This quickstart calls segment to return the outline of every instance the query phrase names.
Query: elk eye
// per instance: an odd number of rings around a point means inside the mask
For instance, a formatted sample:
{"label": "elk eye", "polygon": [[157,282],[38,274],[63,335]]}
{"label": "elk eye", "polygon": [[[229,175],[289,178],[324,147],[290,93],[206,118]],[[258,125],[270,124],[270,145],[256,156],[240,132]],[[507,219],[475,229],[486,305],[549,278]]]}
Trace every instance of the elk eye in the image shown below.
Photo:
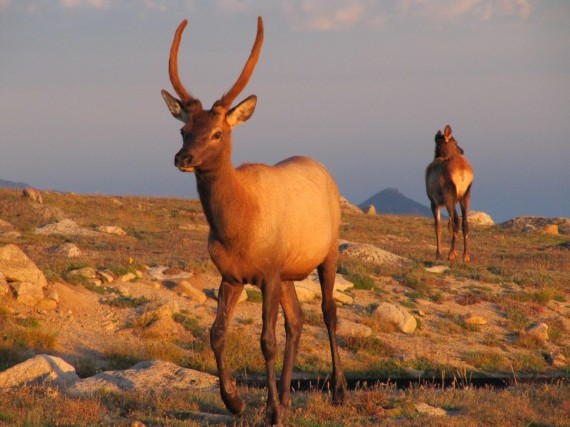
{"label": "elk eye", "polygon": [[217,140],[221,138],[221,132],[217,131],[219,132],[217,132],[213,135],[213,139]]}
{"label": "elk eye", "polygon": [[180,133],[183,137],[184,133],[183,129],[180,129]]}

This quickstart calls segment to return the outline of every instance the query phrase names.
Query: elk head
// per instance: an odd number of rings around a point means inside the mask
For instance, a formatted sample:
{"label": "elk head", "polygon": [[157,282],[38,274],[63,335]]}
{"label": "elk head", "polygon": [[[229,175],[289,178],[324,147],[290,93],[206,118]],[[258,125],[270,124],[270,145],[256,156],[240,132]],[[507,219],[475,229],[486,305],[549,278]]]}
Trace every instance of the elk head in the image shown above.
{"label": "elk head", "polygon": [[176,98],[165,90],[160,91],[173,117],[185,123],[181,130],[183,146],[175,157],[175,165],[180,171],[190,172],[215,168],[220,159],[231,157],[231,132],[232,128],[248,120],[252,115],[255,109],[257,99],[255,95],[250,96],[236,106],[231,108],[233,102],[247,84],[257,63],[263,40],[263,23],[262,18],[258,17],[257,35],[250,55],[239,77],[230,90],[214,103],[210,110],[204,110],[200,101],[188,92],[181,83],[178,73],[177,57],[182,34],[187,24],[187,20],[182,21],[176,31],[170,52],[169,67],[169,75],[173,88],[180,99]]}
{"label": "elk head", "polygon": [[443,135],[440,129],[435,136],[435,141],[436,145],[435,150],[435,158],[446,158],[455,155],[464,153],[462,149],[458,145],[455,139],[452,135],[452,130],[450,125],[446,125],[444,129]]}

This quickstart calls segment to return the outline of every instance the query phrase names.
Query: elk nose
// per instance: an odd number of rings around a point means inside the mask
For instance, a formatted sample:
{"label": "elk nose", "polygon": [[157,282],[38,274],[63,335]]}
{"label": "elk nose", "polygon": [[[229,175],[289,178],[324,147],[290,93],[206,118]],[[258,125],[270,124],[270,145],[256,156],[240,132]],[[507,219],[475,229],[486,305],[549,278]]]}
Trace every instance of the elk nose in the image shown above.
{"label": "elk nose", "polygon": [[188,167],[192,165],[192,157],[190,154],[186,153],[180,153],[180,152],[176,154],[174,162],[176,167]]}

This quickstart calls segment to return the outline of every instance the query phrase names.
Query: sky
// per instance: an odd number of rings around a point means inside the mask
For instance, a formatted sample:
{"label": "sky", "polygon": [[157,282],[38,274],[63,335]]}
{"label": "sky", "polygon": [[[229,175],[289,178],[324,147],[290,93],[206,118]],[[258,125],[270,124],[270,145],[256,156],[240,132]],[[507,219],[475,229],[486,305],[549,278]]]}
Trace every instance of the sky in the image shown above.
{"label": "sky", "polygon": [[342,195],[355,205],[388,187],[428,206],[423,173],[433,157],[435,133],[448,123],[475,171],[471,209],[489,213],[497,223],[520,215],[570,216],[570,2],[566,0],[166,0],[0,0],[0,179],[25,182],[39,189],[95,194],[197,197],[195,177],[177,170],[172,162],[181,145],[180,123],[170,116],[159,90],[172,91],[168,76],[168,55],[174,31],[182,19],[190,20],[180,47],[180,74],[186,88],[208,107],[232,86],[248,56],[255,36],[257,15],[264,17],[265,39],[257,69],[237,102],[253,93],[259,97],[254,117],[233,131],[233,161],[236,166],[244,162],[273,164],[292,155],[307,155],[325,164],[336,179]]}

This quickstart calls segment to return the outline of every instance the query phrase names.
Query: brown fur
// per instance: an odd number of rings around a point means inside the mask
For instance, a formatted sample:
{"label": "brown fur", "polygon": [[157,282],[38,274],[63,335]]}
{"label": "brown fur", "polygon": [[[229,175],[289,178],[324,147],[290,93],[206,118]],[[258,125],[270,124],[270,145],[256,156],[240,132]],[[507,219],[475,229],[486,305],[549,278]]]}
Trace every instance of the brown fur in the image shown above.
{"label": "brown fur", "polygon": [[[183,146],[174,159],[179,170],[195,172],[200,200],[210,227],[208,247],[211,258],[222,276],[219,292],[217,316],[211,330],[211,345],[215,355],[220,379],[220,392],[226,407],[235,414],[245,411],[245,403],[238,394],[229,374],[225,352],[226,332],[244,284],[250,283],[260,287],[263,297],[263,323],[261,346],[266,362],[268,387],[267,423],[282,424],[282,407],[290,406],[290,382],[303,324],[303,315],[292,281],[304,278],[317,267],[323,295],[322,309],[329,336],[333,366],[333,399],[342,403],[346,390],[346,383],[339,359],[336,337],[336,306],[332,296],[336,270],[340,221],[339,193],[335,181],[322,165],[306,157],[292,157],[273,166],[247,163],[235,169],[231,163],[232,128],[248,120],[254,112],[257,98],[252,95],[230,110],[230,105],[248,81],[255,65],[263,37],[263,24],[259,17],[257,37],[249,60],[233,88],[209,110],[203,110],[197,99],[177,100],[164,90],[162,94],[172,115],[185,123],[182,129]],[[284,309],[286,332],[286,345],[281,378],[277,387],[275,368],[276,341],[275,328],[279,305]],[[177,76],[171,76],[175,87],[182,87]],[[179,43],[180,34],[178,30],[173,45]]]}
{"label": "brown fur", "polygon": [[467,159],[463,156],[463,152],[451,134],[451,128],[447,125],[443,136],[439,130],[435,138],[436,146],[434,159],[428,166],[426,170],[426,191],[431,204],[431,208],[434,218],[437,247],[436,252],[436,259],[442,259],[441,248],[440,208],[445,205],[449,216],[449,228],[452,239],[448,259],[452,261],[456,259],[456,239],[459,232],[459,218],[455,206],[459,202],[462,215],[462,228],[464,239],[464,247],[463,260],[468,263],[470,259],[468,248],[468,214],[473,178],[473,171]]}

